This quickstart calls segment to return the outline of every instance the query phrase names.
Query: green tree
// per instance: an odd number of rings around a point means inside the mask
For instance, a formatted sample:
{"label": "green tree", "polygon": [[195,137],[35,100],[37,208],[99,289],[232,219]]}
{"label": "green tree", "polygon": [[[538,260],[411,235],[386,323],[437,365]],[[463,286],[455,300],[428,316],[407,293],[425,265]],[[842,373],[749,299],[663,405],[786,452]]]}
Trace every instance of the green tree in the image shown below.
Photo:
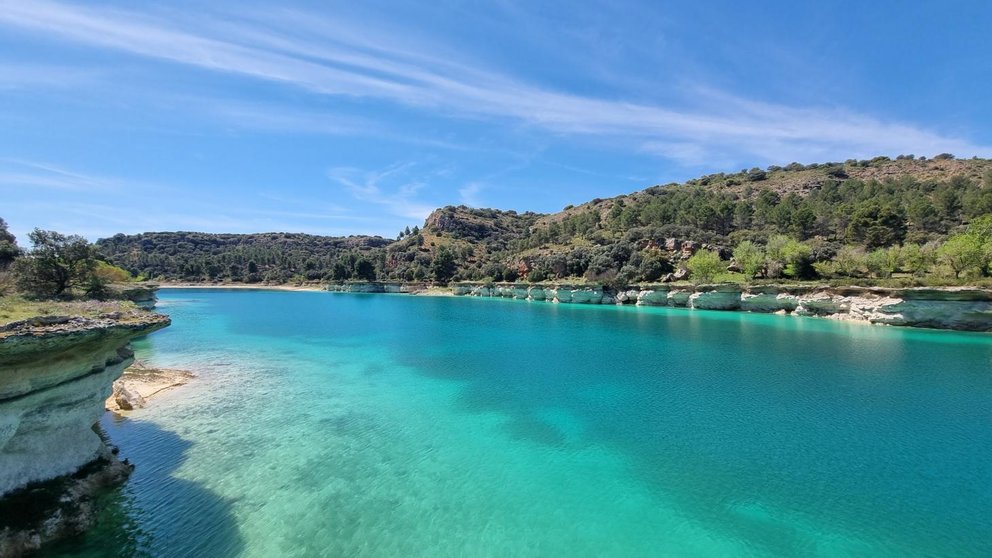
{"label": "green tree", "polygon": [[983,243],[992,241],[992,215],[985,215],[972,221],[968,226],[967,233],[976,237],[982,241]]}
{"label": "green tree", "polygon": [[971,222],[968,227],[967,232],[970,235],[975,237],[982,244],[985,254],[985,263],[981,272],[985,275],[992,274],[992,243],[992,215],[985,215]]}
{"label": "green tree", "polygon": [[804,205],[792,214],[791,222],[791,230],[800,240],[804,240],[812,236],[816,220],[816,216],[814,212],[810,207]]}
{"label": "green tree", "polygon": [[88,241],[77,235],[64,235],[59,232],[36,229],[28,235],[33,248],[26,257],[18,259],[14,268],[19,287],[32,295],[58,297],[75,287],[88,286],[96,264],[95,251]]}
{"label": "green tree", "polygon": [[833,260],[835,272],[839,275],[850,277],[860,276],[867,267],[867,255],[862,248],[851,246],[845,246],[839,249]]}
{"label": "green tree", "polygon": [[759,274],[764,266],[765,256],[764,250],[759,246],[747,240],[740,242],[734,249],[733,254],[734,258],[748,279],[753,278]]}
{"label": "green tree", "polygon": [[363,257],[356,260],[354,270],[354,275],[357,279],[367,281],[375,281],[376,275],[374,264],[366,258]]}
{"label": "green tree", "polygon": [[710,281],[719,273],[723,270],[723,265],[718,254],[714,251],[702,249],[698,251],[686,261],[686,266],[690,273],[692,278],[698,282],[706,282]]}
{"label": "green tree", "polygon": [[433,259],[430,266],[430,272],[433,279],[439,284],[446,285],[453,277],[457,269],[457,267],[454,255],[447,246],[441,246],[438,250]]}
{"label": "green tree", "polygon": [[766,259],[769,263],[769,269],[780,269],[786,276],[798,279],[809,279],[815,277],[816,272],[813,266],[812,249],[806,244],[784,235],[774,235],[769,240],[766,246]]}
{"label": "green tree", "polygon": [[905,271],[907,271],[918,277],[924,276],[936,262],[936,255],[932,245],[922,245],[910,243],[903,245],[901,252],[901,268]]}
{"label": "green tree", "polygon": [[[886,278],[891,277],[892,273],[898,268],[898,247],[893,247],[889,249],[878,248],[867,255],[866,262],[869,272],[878,278]],[[895,254],[895,259],[891,256]]]}
{"label": "green tree", "polygon": [[671,263],[659,251],[653,250],[644,255],[638,267],[637,273],[643,281],[654,281],[660,278],[663,274],[673,270]]}
{"label": "green tree", "polygon": [[862,203],[856,208],[847,227],[846,234],[849,241],[862,243],[869,249],[886,246],[902,242],[905,237],[907,228],[905,217],[900,208],[887,205],[883,207],[878,202],[870,201]]}
{"label": "green tree", "polygon": [[17,247],[15,236],[9,232],[7,224],[4,219],[0,218],[0,271],[6,270],[16,258],[21,255],[21,250]]}
{"label": "green tree", "polygon": [[987,264],[987,254],[979,236],[963,234],[950,237],[938,250],[938,258],[940,262],[948,266],[954,273],[956,278],[960,278],[962,273],[979,273]]}

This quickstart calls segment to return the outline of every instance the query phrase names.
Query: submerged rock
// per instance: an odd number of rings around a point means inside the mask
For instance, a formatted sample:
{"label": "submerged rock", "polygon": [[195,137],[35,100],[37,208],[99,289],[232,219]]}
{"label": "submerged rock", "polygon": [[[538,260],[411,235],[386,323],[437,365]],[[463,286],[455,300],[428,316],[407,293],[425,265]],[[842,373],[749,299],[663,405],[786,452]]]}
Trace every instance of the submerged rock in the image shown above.
{"label": "submerged rock", "polygon": [[133,469],[133,465],[120,461],[110,450],[103,450],[97,458],[81,467],[73,473],[45,481],[35,482],[9,493],[0,499],[0,556],[9,558],[31,555],[48,542],[81,534],[95,524],[99,513],[98,498],[126,481]]}

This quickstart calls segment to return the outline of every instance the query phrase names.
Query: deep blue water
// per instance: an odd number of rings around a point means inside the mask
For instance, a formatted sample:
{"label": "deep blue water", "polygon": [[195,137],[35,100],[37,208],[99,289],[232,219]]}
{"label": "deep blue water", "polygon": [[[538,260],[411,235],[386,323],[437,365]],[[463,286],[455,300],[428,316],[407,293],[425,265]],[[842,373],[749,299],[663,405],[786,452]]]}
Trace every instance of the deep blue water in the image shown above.
{"label": "deep blue water", "polygon": [[51,554],[83,556],[992,556],[992,335],[887,328],[795,317],[666,309],[601,307],[482,299],[260,291],[164,290],[160,310],[173,316],[173,326],[135,344],[140,357],[157,365],[194,369],[200,377],[124,420],[107,415],[101,426],[138,468],[126,487],[115,494],[99,529]]}

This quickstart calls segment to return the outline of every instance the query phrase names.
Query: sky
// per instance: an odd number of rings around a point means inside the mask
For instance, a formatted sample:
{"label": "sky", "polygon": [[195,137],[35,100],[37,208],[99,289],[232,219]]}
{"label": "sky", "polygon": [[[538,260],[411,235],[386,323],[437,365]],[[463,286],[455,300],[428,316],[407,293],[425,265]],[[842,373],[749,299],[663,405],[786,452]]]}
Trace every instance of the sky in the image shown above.
{"label": "sky", "polygon": [[992,2],[984,1],[598,1],[323,1],[283,3],[234,0],[142,2],[0,0],[0,213],[22,244],[33,227],[96,238],[149,231],[263,232],[278,231],[336,235],[373,234],[393,237],[406,226],[419,225],[436,206],[459,205],[542,212],[707,174],[768,166],[903,154],[992,157],[992,32]]}

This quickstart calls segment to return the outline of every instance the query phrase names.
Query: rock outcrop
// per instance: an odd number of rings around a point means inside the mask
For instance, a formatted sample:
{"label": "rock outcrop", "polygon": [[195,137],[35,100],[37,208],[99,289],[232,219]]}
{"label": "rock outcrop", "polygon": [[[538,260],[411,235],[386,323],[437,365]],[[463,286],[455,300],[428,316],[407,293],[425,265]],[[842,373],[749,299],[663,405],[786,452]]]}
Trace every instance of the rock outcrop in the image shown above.
{"label": "rock outcrop", "polygon": [[149,367],[140,362],[136,361],[113,383],[113,390],[111,395],[104,404],[107,410],[120,414],[145,407],[148,399],[164,391],[184,385],[193,379],[195,375],[187,370]]}
{"label": "rock outcrop", "polygon": [[[104,402],[111,393],[111,385],[134,359],[128,344],[130,340],[166,326],[171,322],[167,316],[136,310],[132,312],[107,314],[96,318],[64,317],[46,317],[0,326],[0,498],[29,485],[77,473],[88,464],[102,462],[112,465],[117,460],[108,458],[107,448],[93,427],[104,411]],[[0,536],[1,544],[23,534],[5,531]],[[48,531],[62,532],[49,524]]]}
{"label": "rock outcrop", "polygon": [[330,284],[325,287],[325,290],[333,292],[366,293],[416,294],[423,291],[428,288],[426,284],[399,283],[392,282],[346,282],[348,283]]}
{"label": "rock outcrop", "polygon": [[992,331],[992,290],[976,288],[914,288],[900,289],[857,287],[842,288],[780,285],[745,287],[734,285],[703,285],[692,287],[678,287],[663,285],[621,289],[615,292],[593,285],[527,286],[523,284],[477,284],[463,283],[454,286],[454,294],[467,296],[524,298],[534,301],[585,304],[634,304],[642,306],[667,306],[711,310],[780,313],[868,322],[877,324],[976,331]]}

